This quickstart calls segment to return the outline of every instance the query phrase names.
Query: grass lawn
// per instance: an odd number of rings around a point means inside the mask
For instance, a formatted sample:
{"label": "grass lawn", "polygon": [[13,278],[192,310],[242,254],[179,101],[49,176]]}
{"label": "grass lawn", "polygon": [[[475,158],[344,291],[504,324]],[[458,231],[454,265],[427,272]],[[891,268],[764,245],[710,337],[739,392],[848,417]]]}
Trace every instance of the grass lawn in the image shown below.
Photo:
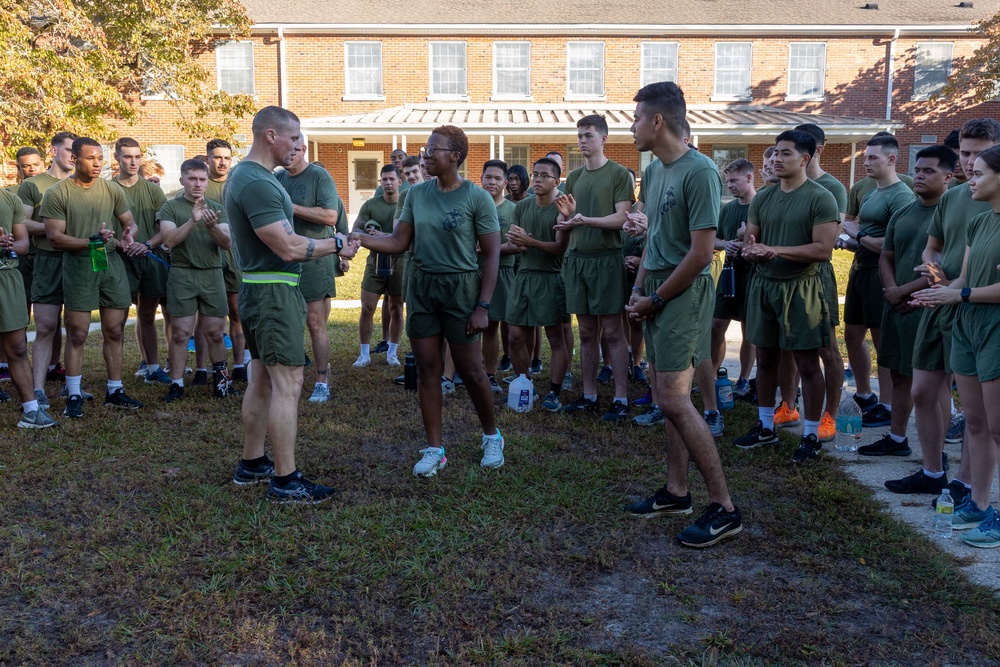
{"label": "grass lawn", "polygon": [[[537,412],[519,416],[502,409],[498,420],[507,440],[507,466],[495,471],[481,470],[477,423],[464,389],[444,401],[449,465],[434,479],[416,479],[410,472],[423,441],[416,396],[390,383],[396,371],[379,363],[360,371],[349,368],[357,350],[355,309],[332,311],[332,404],[300,406],[298,463],[307,474],[340,490],[334,502],[314,508],[272,506],[264,501],[264,487],[236,488],[229,482],[242,445],[238,400],[216,401],[193,389],[179,405],[162,403],[163,390],[127,376],[126,387],[147,406],[136,414],[122,414],[88,403],[83,421],[64,420],[60,428],[33,434],[13,428],[16,407],[0,406],[0,513],[0,664],[156,665],[982,665],[1000,662],[997,597],[963,579],[953,558],[889,516],[831,460],[801,470],[790,465],[792,440],[773,450],[743,453],[729,443],[757,417],[746,403],[727,413],[727,434],[719,443],[734,498],[744,512],[745,531],[735,540],[704,552],[681,548],[673,538],[693,517],[642,520],[625,516],[622,506],[655,490],[665,479],[663,432]],[[89,340],[84,384],[100,396],[104,377],[98,333]],[[339,287],[342,297],[354,298],[347,281],[361,278],[358,262]],[[132,335],[125,344],[128,370],[139,362]],[[700,477],[691,473],[695,503],[707,502]],[[50,385],[54,415],[64,405]]]}

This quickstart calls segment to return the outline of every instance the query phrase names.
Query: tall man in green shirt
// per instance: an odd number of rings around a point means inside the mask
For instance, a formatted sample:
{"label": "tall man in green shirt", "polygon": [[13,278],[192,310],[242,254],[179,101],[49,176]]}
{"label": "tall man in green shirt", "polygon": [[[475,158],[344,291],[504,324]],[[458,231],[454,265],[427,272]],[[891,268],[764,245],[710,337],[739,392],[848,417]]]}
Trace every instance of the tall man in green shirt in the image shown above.
{"label": "tall man in green shirt", "polygon": [[[356,249],[341,236],[316,240],[295,233],[292,224],[294,213],[292,201],[272,173],[277,166],[290,167],[299,151],[304,151],[299,120],[292,112],[270,105],[257,113],[252,123],[253,144],[246,158],[233,168],[226,191],[225,207],[243,274],[238,303],[245,324],[252,369],[242,408],[244,435],[243,453],[233,478],[237,486],[269,481],[267,496],[272,502],[315,504],[329,499],[336,490],[307,480],[295,465],[295,444],[297,433],[298,399],[302,389],[305,354],[303,332],[306,322],[306,305],[298,286],[301,263],[340,253],[349,258]],[[270,436],[274,454],[273,462],[265,454],[265,439]]]}
{"label": "tall man in green shirt", "polygon": [[845,339],[849,361],[854,372],[857,390],[854,397],[863,412],[863,424],[870,427],[887,426],[891,423],[891,375],[885,367],[879,370],[879,384],[884,400],[879,404],[878,396],[872,393],[870,380],[871,360],[865,337],[869,330],[877,352],[880,346],[880,329],[883,309],[882,286],[878,268],[886,228],[893,213],[915,200],[911,187],[901,181],[896,172],[899,149],[897,140],[891,135],[878,135],[869,140],[865,153],[865,168],[878,187],[865,195],[858,214],[858,221],[846,221],[843,226],[845,233],[859,244],[849,275],[844,307]]}
{"label": "tall man in green shirt", "polygon": [[668,480],[652,497],[629,505],[630,514],[649,518],[663,514],[691,514],[692,501],[688,486],[688,466],[692,459],[705,481],[711,501],[701,517],[677,536],[683,545],[705,548],[737,534],[743,529],[740,510],[732,503],[719,455],[709,428],[690,400],[695,364],[710,353],[711,318],[715,303],[713,282],[709,270],[718,220],[721,195],[721,181],[715,163],[697,151],[689,150],[682,137],[686,106],[683,91],[672,81],[647,85],[634,97],[637,104],[631,129],[638,151],[651,151],[656,158],[644,172],[645,214],[630,214],[648,219],[647,241],[628,308],[631,317],[644,322],[648,360],[655,377],[656,402],[665,415]]}
{"label": "tall man in green shirt", "polygon": [[626,296],[626,270],[622,251],[623,241],[621,231],[634,199],[632,182],[627,169],[605,157],[604,150],[608,135],[608,125],[603,115],[589,115],[577,121],[579,149],[585,160],[585,165],[569,174],[566,181],[566,194],[556,198],[556,204],[565,220],[557,224],[557,230],[570,232],[568,249],[563,268],[567,292],[567,309],[577,316],[581,341],[581,366],[583,377],[583,394],[576,402],[563,408],[566,413],[598,411],[597,388],[598,356],[602,331],[610,348],[615,387],[614,403],[601,419],[616,422],[628,420],[629,410],[627,391],[629,365],[627,345],[622,325],[622,317]]}
{"label": "tall man in green shirt", "polygon": [[[73,418],[83,418],[83,398],[80,387],[84,348],[89,332],[92,311],[99,310],[103,340],[103,350],[108,380],[104,406],[133,410],[143,405],[127,395],[122,385],[123,331],[130,303],[130,297],[125,267],[115,248],[129,255],[144,253],[148,248],[133,240],[137,230],[125,193],[119,186],[101,178],[103,155],[101,145],[93,139],[82,137],[73,141],[72,149],[75,160],[74,174],[46,190],[39,213],[45,221],[47,237],[53,248],[64,252],[62,259],[63,292],[67,335],[66,360],[66,386],[68,397],[63,415]],[[107,269],[97,272],[94,254],[106,255]],[[117,221],[121,228],[120,240],[115,241],[115,232],[107,226]],[[90,248],[91,239],[103,241],[104,250]]]}

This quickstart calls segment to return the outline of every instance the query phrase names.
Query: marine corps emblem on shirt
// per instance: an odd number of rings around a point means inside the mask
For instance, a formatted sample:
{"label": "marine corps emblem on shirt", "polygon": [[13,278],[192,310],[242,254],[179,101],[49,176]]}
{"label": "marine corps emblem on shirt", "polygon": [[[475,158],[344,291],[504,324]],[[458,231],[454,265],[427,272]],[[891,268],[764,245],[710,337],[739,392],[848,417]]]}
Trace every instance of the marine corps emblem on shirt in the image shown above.
{"label": "marine corps emblem on shirt", "polygon": [[673,187],[671,186],[664,195],[660,203],[660,213],[664,215],[668,213],[671,208],[676,204],[676,196],[675,198]]}
{"label": "marine corps emblem on shirt", "polygon": [[450,232],[459,226],[465,223],[465,220],[458,209],[454,209],[448,213],[443,223],[443,229]]}

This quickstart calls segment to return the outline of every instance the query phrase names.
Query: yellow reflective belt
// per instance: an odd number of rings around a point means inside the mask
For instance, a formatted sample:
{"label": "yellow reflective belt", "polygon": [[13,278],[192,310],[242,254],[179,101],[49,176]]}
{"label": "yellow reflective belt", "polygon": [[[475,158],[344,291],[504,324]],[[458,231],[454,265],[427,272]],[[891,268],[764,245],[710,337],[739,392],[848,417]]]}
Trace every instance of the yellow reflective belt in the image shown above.
{"label": "yellow reflective belt", "polygon": [[298,274],[283,272],[243,272],[243,282],[254,284],[284,284],[294,286],[298,286],[300,277]]}

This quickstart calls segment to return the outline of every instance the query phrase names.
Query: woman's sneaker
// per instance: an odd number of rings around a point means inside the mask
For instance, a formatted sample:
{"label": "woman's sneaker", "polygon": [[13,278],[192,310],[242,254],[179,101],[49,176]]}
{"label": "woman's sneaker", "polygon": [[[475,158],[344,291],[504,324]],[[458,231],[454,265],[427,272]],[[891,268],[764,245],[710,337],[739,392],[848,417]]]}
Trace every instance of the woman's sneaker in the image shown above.
{"label": "woman's sneaker", "polygon": [[965,501],[955,507],[952,519],[953,528],[956,530],[967,530],[979,526],[988,516],[993,508],[980,509],[969,496]]}
{"label": "woman's sneaker", "polygon": [[977,527],[959,536],[963,541],[969,545],[981,548],[995,548],[1000,547],[1000,513],[995,509],[990,506],[984,519]]}
{"label": "woman's sneaker", "polygon": [[505,461],[503,452],[505,443],[499,428],[494,436],[489,436],[484,434],[482,437],[481,447],[483,454],[480,466],[488,468],[498,468],[504,465]]}
{"label": "woman's sneaker", "polygon": [[444,447],[428,447],[421,450],[422,457],[413,468],[413,472],[414,476],[429,477],[436,475],[438,471],[446,466],[447,462]]}

